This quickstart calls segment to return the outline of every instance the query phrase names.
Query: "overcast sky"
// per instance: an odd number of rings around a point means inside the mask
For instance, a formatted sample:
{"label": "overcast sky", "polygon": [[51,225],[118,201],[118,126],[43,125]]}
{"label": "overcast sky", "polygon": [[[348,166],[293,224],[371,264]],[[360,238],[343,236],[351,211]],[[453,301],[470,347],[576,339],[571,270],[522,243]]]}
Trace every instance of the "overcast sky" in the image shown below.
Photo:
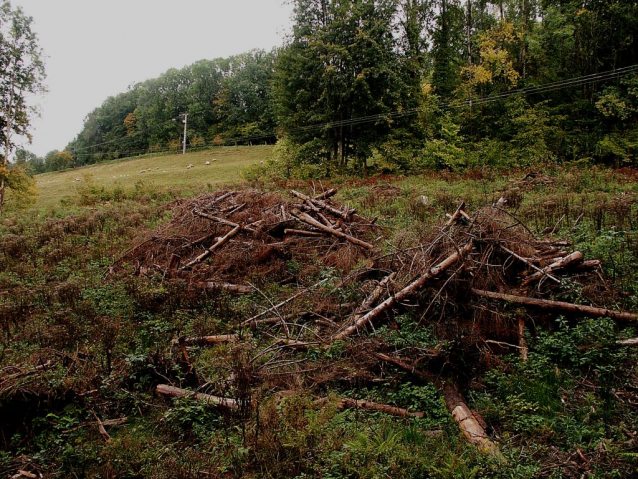
{"label": "overcast sky", "polygon": [[33,120],[33,145],[23,145],[29,150],[41,156],[54,149],[63,149],[81,130],[85,116],[109,97],[125,91],[129,85],[158,76],[170,68],[179,68],[202,59],[211,59],[241,53],[254,48],[270,49],[281,44],[291,24],[292,7],[284,0],[11,0],[12,7],[21,6],[26,14],[33,17],[35,31],[45,52],[48,94],[36,101],[42,108],[41,118]]}

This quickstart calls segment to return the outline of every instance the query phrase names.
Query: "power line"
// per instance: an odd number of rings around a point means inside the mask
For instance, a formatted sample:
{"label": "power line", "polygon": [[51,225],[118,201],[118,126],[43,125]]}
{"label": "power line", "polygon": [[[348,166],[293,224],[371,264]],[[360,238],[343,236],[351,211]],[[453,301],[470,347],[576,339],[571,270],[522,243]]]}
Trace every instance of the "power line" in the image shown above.
{"label": "power line", "polygon": [[[435,107],[441,110],[449,110],[495,102],[517,95],[533,95],[566,89],[587,84],[599,83],[619,78],[638,71],[638,64],[622,68],[548,83],[547,84],[515,89],[489,96],[476,98],[469,98],[458,102],[452,101],[440,102]],[[314,131],[318,131],[345,126],[353,126],[408,117],[427,111],[428,107],[418,107],[409,109],[369,115],[343,120],[315,124],[289,129],[288,133],[302,133]],[[132,135],[76,149],[76,152],[85,151],[96,147],[127,140],[135,136],[152,131],[178,119],[173,118],[155,126],[136,132]],[[276,137],[275,131],[264,133],[226,138],[223,143],[230,143],[249,142]],[[215,142],[205,142],[204,146],[213,146]],[[150,149],[133,151],[149,152]],[[204,109],[189,112],[196,113]],[[173,151],[171,150],[164,150],[160,152]]]}

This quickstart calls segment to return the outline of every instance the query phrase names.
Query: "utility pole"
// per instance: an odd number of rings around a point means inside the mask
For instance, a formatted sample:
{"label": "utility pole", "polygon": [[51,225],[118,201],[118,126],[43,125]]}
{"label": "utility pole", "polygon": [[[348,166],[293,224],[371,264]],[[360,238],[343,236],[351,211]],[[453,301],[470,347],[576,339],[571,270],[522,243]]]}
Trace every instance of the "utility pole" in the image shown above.
{"label": "utility pole", "polygon": [[187,132],[187,125],[188,113],[183,113],[184,117],[183,121],[184,125],[183,142],[183,154],[186,154],[186,150]]}

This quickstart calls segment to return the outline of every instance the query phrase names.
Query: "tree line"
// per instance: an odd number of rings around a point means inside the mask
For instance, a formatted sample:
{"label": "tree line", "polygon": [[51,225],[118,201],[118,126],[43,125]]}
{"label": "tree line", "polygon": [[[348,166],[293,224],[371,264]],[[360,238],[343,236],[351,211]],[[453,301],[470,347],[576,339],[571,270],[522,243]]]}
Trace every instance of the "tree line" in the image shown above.
{"label": "tree line", "polygon": [[360,171],[372,167],[389,171],[413,171],[423,169],[526,166],[549,161],[602,162],[618,166],[635,164],[638,138],[638,76],[631,70],[638,62],[638,1],[626,0],[294,0],[293,28],[282,46],[271,52],[257,50],[225,59],[204,60],[179,70],[173,68],[158,78],[134,85],[126,92],[108,99],[86,117],[84,128],[65,150],[32,162],[37,171],[53,170],[148,152],[179,149],[183,127],[180,114],[188,112],[188,147],[275,142],[277,163],[285,174],[328,175],[335,171]]}

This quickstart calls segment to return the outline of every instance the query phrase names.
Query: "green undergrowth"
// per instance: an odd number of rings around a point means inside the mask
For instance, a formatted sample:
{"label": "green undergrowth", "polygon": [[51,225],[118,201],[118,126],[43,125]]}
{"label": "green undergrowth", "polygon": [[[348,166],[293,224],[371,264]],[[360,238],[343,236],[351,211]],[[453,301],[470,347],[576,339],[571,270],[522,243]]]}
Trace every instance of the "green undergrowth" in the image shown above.
{"label": "green undergrowth", "polygon": [[[26,470],[59,477],[415,478],[516,477],[629,477],[636,474],[637,360],[635,352],[618,346],[615,341],[638,335],[638,328],[605,320],[558,320],[554,326],[529,333],[530,359],[523,363],[516,354],[501,357],[468,385],[468,402],[485,419],[488,432],[500,442],[506,463],[483,455],[464,440],[434,385],[388,366],[382,377],[329,382],[318,390],[305,390],[283,379],[279,389],[296,391],[286,396],[241,381],[245,373],[267,366],[267,358],[254,359],[271,338],[244,329],[240,348],[223,345],[188,350],[190,365],[171,339],[181,335],[229,334],[267,298],[286,297],[289,287],[266,283],[259,293],[237,298],[227,294],[194,294],[181,279],[167,279],[159,272],[143,276],[115,276],[110,268],[125,251],[170,220],[172,211],[164,205],[187,194],[183,189],[140,183],[131,189],[87,182],[60,205],[2,218],[0,231],[0,475]],[[336,187],[340,201],[377,220],[383,228],[378,241],[384,253],[414,246],[464,200],[470,213],[505,196],[508,210],[540,235],[568,239],[589,259],[601,259],[618,308],[635,311],[638,306],[638,219],[636,171],[554,168],[542,172],[545,182],[519,182],[526,172],[431,173],[409,177],[337,178],[323,184],[299,181],[256,183],[252,186],[275,191]],[[420,326],[418,311],[406,310],[388,324],[378,324],[371,338],[397,348],[431,349],[436,344],[432,326]],[[169,400],[155,396],[154,387],[162,382],[179,385],[251,402],[232,415],[188,398]],[[337,408],[339,396],[367,400],[425,412],[424,418],[396,418],[385,414]],[[347,372],[349,353],[346,343],[336,343],[326,350],[313,347],[299,358],[324,367],[338,362]],[[329,278],[328,289],[338,283],[339,271],[325,267],[307,273],[314,280]],[[566,284],[556,299],[578,301],[587,285]],[[338,292],[342,302],[359,301],[363,293],[354,288]],[[37,374],[15,375],[50,360],[51,366]],[[285,264],[291,275],[304,274],[296,260]],[[105,426],[108,437],[97,428],[97,420],[122,420]],[[467,373],[478,365],[467,363]],[[329,398],[317,404],[317,396]]]}

